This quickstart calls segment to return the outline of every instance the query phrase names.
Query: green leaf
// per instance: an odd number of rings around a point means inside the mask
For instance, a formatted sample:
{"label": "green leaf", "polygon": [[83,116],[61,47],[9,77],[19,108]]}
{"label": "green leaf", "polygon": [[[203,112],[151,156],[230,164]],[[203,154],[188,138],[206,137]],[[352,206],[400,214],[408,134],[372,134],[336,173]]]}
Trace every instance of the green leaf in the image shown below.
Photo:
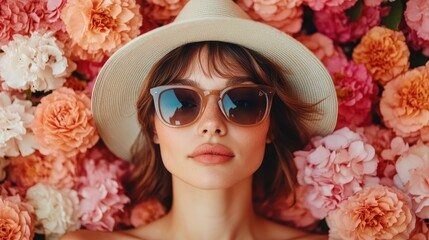
{"label": "green leaf", "polygon": [[389,1],[386,5],[390,7],[390,11],[388,15],[381,20],[383,25],[390,29],[394,30],[395,31],[399,31],[399,25],[402,19],[404,11],[404,6],[403,8],[402,0],[398,0],[391,2]]}
{"label": "green leaf", "polygon": [[354,6],[346,10],[346,14],[350,19],[353,22],[358,20],[362,14],[362,0],[358,0]]}

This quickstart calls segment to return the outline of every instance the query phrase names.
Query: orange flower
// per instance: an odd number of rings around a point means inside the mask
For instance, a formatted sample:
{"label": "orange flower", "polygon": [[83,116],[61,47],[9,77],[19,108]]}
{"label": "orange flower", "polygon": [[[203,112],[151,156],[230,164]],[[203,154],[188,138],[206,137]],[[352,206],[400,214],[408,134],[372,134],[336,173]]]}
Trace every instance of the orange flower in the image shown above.
{"label": "orange flower", "polygon": [[410,234],[415,226],[416,218],[409,206],[409,199],[401,192],[392,187],[378,186],[365,188],[356,194],[343,201],[338,204],[338,208],[330,212],[326,219],[330,229],[329,235],[330,239],[398,239],[409,239]]}
{"label": "orange flower", "polygon": [[0,196],[0,239],[33,239],[34,233],[34,220],[32,217],[31,211],[33,210],[30,205],[23,203],[18,195],[10,197]]}
{"label": "orange flower", "polygon": [[[66,27],[67,32],[73,41],[74,54],[83,59],[102,61],[102,55],[109,56],[123,45],[140,34],[140,27],[142,23],[142,17],[139,11],[139,5],[133,0],[73,0],[67,2],[61,13],[61,17]],[[83,51],[77,51],[79,47]]]}
{"label": "orange flower", "polygon": [[398,32],[382,27],[376,26],[366,33],[361,40],[361,41],[355,48],[353,52],[353,60],[359,64],[364,64],[374,79],[384,85],[389,81],[401,74],[405,72],[409,69],[409,59],[410,53],[405,41],[405,38],[402,32]]}
{"label": "orange flower", "polygon": [[391,81],[385,86],[380,103],[380,109],[383,120],[386,126],[393,129],[397,135],[404,137],[415,137],[419,135],[422,130],[429,126],[429,61],[425,67],[421,67],[413,69]]}
{"label": "orange flower", "polygon": [[84,91],[86,89],[87,83],[85,80],[81,80],[74,76],[72,76],[67,79],[67,81],[63,84],[63,88],[64,87],[70,88],[76,91]]}
{"label": "orange flower", "polygon": [[38,183],[43,183],[43,184],[59,188],[72,188],[74,184],[74,178],[77,173],[77,157],[70,158],[58,157],[51,156],[53,155],[44,156],[37,152],[33,154],[25,157],[10,158],[9,175],[9,179],[20,187],[22,187],[26,189]]}
{"label": "orange flower", "polygon": [[61,88],[42,98],[41,103],[37,106],[33,122],[32,128],[39,147],[40,152],[45,155],[51,154],[57,156],[73,157],[80,153],[86,152],[87,149],[92,147],[99,140],[92,114],[90,110],[90,99],[82,92],[76,93],[71,89],[65,88]]}

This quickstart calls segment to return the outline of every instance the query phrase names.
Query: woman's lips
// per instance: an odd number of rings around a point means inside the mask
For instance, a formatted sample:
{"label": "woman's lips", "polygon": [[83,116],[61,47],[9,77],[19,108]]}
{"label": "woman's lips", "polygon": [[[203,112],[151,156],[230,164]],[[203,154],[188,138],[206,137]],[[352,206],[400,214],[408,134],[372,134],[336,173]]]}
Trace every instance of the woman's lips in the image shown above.
{"label": "woman's lips", "polygon": [[234,156],[233,152],[230,149],[223,145],[219,144],[203,144],[199,146],[188,156],[193,160],[204,164],[219,164],[227,162],[231,160]]}

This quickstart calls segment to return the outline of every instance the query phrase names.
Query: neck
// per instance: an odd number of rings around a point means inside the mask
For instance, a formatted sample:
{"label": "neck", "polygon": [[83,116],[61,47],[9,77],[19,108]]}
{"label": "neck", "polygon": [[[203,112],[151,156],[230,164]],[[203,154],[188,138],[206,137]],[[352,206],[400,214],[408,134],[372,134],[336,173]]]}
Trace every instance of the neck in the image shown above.
{"label": "neck", "polygon": [[252,202],[252,181],[250,177],[227,189],[206,190],[196,188],[185,183],[179,179],[173,179],[173,202],[172,207],[167,217],[170,220],[171,232],[175,237],[175,239],[210,239],[240,239],[251,239],[251,229],[257,218],[254,213]]}

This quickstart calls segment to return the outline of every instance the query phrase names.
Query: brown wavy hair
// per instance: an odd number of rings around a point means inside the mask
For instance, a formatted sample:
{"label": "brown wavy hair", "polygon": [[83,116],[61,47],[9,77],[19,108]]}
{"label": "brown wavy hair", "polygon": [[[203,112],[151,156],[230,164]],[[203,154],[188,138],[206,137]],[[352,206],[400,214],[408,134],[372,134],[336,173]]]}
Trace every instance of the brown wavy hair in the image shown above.
{"label": "brown wavy hair", "polygon": [[207,59],[207,66],[201,68],[207,70],[206,74],[210,76],[214,75],[226,78],[232,78],[237,70],[244,71],[253,82],[274,87],[276,93],[274,97],[270,117],[270,125],[269,134],[272,140],[266,147],[263,163],[254,175],[253,185],[255,200],[261,202],[274,199],[282,195],[290,194],[296,186],[296,170],[293,160],[292,152],[304,147],[310,137],[303,120],[313,116],[316,110],[313,105],[304,104],[298,99],[291,97],[287,92],[287,73],[279,66],[257,52],[235,44],[213,41],[188,43],[171,51],[155,64],[146,78],[136,105],[141,131],[137,140],[133,146],[133,156],[132,161],[135,166],[127,184],[129,193],[134,203],[150,199],[156,199],[162,202],[168,210],[171,206],[172,196],[171,175],[164,166],[161,157],[159,145],[154,144],[153,139],[155,130],[154,125],[155,110],[152,97],[149,92],[150,88],[168,84],[176,79],[183,77],[191,63],[195,59],[201,59],[203,50]]}

